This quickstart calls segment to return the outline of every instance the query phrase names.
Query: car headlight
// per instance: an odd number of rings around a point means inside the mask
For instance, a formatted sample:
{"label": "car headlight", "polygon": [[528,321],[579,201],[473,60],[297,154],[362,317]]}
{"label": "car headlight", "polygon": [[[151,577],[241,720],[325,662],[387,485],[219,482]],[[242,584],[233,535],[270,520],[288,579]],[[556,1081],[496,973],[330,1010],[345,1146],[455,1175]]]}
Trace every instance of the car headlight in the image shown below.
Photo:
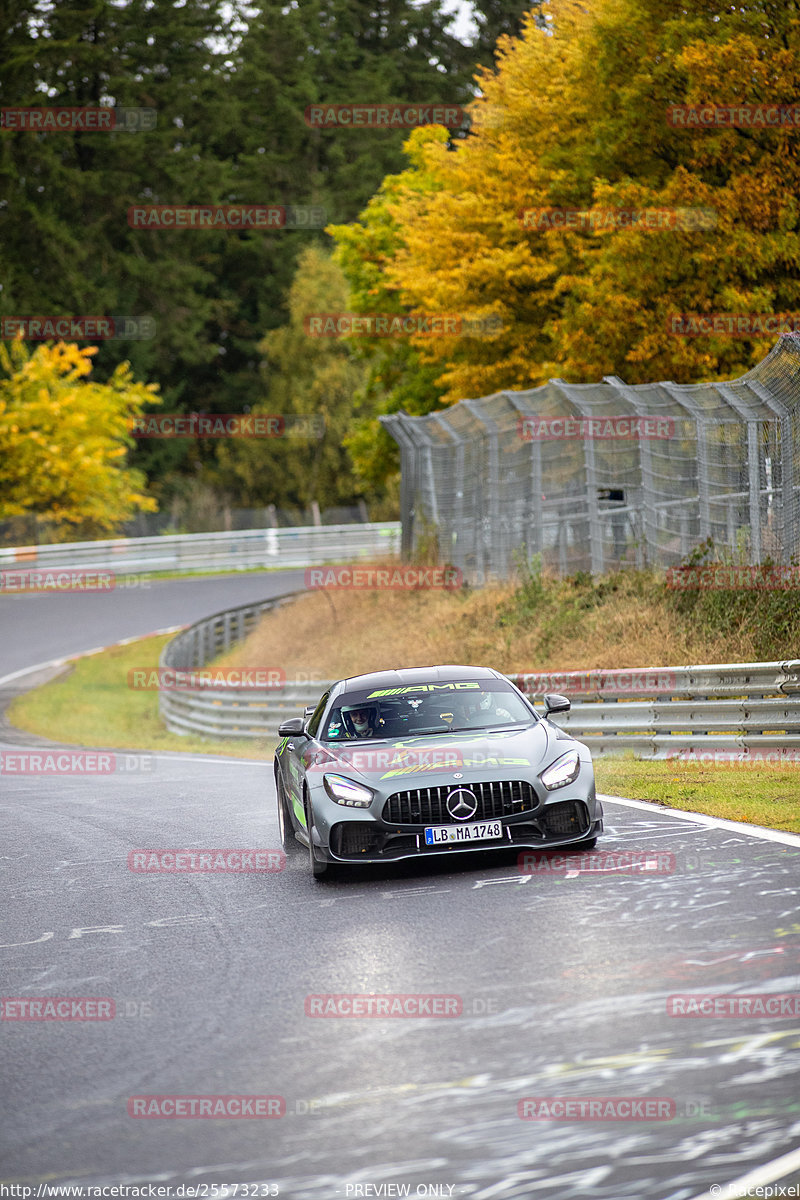
{"label": "car headlight", "polygon": [[561,756],[544,771],[540,775],[541,781],[548,790],[553,790],[564,786],[572,782],[578,775],[580,768],[580,759],[579,752],[573,749]]}
{"label": "car headlight", "polygon": [[340,805],[365,808],[369,806],[372,801],[374,793],[368,788],[352,780],[337,774],[324,774],[323,783],[326,792],[333,801]]}

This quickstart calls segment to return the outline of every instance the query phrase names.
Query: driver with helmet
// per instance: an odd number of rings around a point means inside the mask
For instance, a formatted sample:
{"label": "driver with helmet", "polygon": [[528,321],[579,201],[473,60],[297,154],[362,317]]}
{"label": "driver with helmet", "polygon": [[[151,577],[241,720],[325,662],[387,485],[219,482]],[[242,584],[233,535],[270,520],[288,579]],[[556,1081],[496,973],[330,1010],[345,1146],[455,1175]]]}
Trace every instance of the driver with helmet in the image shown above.
{"label": "driver with helmet", "polygon": [[351,737],[366,738],[378,736],[377,732],[379,716],[377,706],[366,704],[343,707],[341,711],[344,725],[346,730]]}
{"label": "driver with helmet", "polygon": [[472,712],[473,721],[477,720],[482,723],[489,722],[511,720],[512,716],[511,712],[499,703],[500,698],[498,694],[487,691],[481,691],[479,702]]}

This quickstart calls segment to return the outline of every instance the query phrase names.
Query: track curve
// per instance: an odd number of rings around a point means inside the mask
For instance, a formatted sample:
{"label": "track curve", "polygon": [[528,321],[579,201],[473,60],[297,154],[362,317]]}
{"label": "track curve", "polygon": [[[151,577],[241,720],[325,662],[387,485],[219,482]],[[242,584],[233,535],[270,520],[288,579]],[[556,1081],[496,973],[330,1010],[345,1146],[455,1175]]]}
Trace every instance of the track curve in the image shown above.
{"label": "track curve", "polygon": [[[800,1139],[794,1058],[800,1017],[668,1017],[666,997],[680,993],[798,993],[800,930],[796,899],[800,838],[763,839],[743,827],[719,827],[664,811],[608,801],[604,850],[648,850],[663,872],[518,873],[515,857],[461,856],[453,869],[434,861],[311,881],[301,857],[281,873],[146,875],[127,869],[133,848],[278,846],[270,765],[160,753],[152,771],[90,776],[0,776],[0,861],[4,896],[0,939],[0,990],[4,997],[111,996],[118,1015],[108,1022],[2,1020],[3,1073],[0,1183],[26,1183],[181,1185],[273,1184],[291,1200],[395,1195],[557,1200],[685,1200],[792,1149]],[[32,665],[289,590],[301,574],[168,581],[106,597],[0,597],[0,680]],[[287,1111],[279,1119],[135,1119],[127,1114],[129,1097],[151,1095],[281,1095]],[[317,1018],[306,1016],[305,997],[329,994],[446,994],[462,1001],[457,1018]],[[522,1120],[518,1102],[549,1097],[588,1101],[604,1097],[667,1098],[675,1105],[669,1120]]]}

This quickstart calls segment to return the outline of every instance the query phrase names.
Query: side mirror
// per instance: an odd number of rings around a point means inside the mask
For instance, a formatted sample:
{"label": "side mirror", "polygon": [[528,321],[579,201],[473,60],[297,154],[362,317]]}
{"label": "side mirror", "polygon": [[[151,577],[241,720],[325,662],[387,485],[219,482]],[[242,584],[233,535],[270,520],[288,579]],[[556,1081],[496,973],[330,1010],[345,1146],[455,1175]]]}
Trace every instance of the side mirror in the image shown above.
{"label": "side mirror", "polygon": [[548,717],[551,713],[565,712],[571,709],[571,703],[570,699],[560,694],[554,693],[549,693],[544,695],[544,703]]}
{"label": "side mirror", "polygon": [[307,736],[304,730],[304,718],[299,717],[295,717],[282,722],[278,729],[278,736],[282,737]]}

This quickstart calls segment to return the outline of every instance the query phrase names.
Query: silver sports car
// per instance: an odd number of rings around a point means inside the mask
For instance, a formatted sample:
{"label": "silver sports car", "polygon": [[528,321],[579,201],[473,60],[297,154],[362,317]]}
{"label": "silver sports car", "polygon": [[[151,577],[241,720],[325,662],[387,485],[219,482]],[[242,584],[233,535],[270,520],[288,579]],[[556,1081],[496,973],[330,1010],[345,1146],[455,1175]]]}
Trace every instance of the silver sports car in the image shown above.
{"label": "silver sports car", "polygon": [[568,845],[591,848],[602,829],[602,806],[596,797],[591,752],[548,719],[551,714],[568,710],[569,699],[553,694],[544,696],[546,716],[539,715],[528,698],[514,684],[493,669],[462,666],[441,666],[378,672],[337,681],[305,715],[282,723],[274,764],[281,838],[286,854],[306,848],[314,876],[321,877],[331,863],[374,863],[479,850],[518,848],[526,850]]}

